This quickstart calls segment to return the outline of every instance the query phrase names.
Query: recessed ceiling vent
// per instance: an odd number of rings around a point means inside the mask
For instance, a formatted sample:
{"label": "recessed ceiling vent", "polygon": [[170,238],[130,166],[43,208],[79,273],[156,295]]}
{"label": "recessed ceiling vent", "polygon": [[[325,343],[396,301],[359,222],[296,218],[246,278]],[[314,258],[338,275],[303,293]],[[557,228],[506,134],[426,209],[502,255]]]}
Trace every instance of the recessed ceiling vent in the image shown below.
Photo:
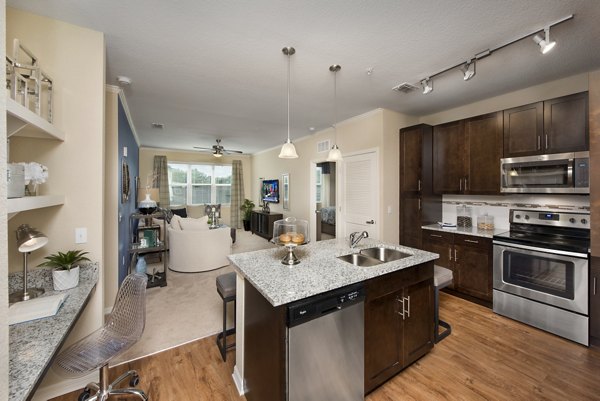
{"label": "recessed ceiling vent", "polygon": [[325,141],[318,142],[317,145],[317,152],[319,153],[328,152],[330,148],[330,140],[323,140]]}
{"label": "recessed ceiling vent", "polygon": [[152,128],[157,129],[164,129],[164,124],[162,123],[151,123]]}
{"label": "recessed ceiling vent", "polygon": [[392,90],[399,92],[405,93],[409,93],[418,89],[420,89],[414,85],[407,82],[398,85],[392,88]]}

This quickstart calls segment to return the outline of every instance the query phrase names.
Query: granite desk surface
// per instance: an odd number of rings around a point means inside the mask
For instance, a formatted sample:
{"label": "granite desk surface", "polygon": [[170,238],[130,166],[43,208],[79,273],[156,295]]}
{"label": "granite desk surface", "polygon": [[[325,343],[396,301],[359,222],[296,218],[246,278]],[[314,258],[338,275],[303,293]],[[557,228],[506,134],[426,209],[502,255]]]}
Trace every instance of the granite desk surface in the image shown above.
{"label": "granite desk surface", "polygon": [[[228,256],[238,273],[251,283],[273,306],[283,305],[298,300],[363,281],[399,270],[438,259],[437,254],[402,246],[389,244],[367,238],[362,240],[354,249],[350,249],[348,240],[344,238],[315,242],[295,248],[295,254],[300,259],[300,263],[290,267],[281,263],[281,259],[286,255],[287,249],[283,247],[231,255]],[[368,267],[359,267],[336,258],[339,256],[358,252],[363,249],[380,245],[399,250],[412,256],[394,261]]]}
{"label": "granite desk surface", "polygon": [[[49,317],[11,325],[9,329],[9,401],[29,400],[44,376],[53,358],[60,348],[83,310],[96,286],[99,267],[98,263],[92,263],[84,266],[80,269],[80,281],[78,286],[66,291],[69,295],[56,315]],[[46,269],[30,269],[28,276],[28,287],[40,287],[46,290],[42,296],[53,295],[60,292],[53,290],[52,283],[51,271]],[[9,293],[22,288],[22,274],[14,273],[9,275]]]}
{"label": "granite desk surface", "polygon": [[469,235],[487,238],[491,238],[495,235],[509,231],[508,229],[501,229],[497,228],[492,230],[481,230],[476,227],[464,228],[460,227],[460,228],[455,227],[449,228],[443,228],[438,225],[440,224],[432,224],[420,227],[423,229],[429,230],[446,232],[456,234]]}

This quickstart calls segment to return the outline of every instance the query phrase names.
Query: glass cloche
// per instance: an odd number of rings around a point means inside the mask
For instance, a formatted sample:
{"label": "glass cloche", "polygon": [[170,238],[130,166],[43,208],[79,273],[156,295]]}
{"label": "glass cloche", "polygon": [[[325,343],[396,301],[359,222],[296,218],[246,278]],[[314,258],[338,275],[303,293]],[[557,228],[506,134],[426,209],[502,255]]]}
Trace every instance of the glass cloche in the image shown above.
{"label": "glass cloche", "polygon": [[296,246],[306,244],[310,241],[308,221],[297,219],[294,217],[289,217],[284,219],[275,221],[273,229],[273,237],[271,241],[275,244],[287,247],[289,252],[282,261],[283,264],[290,265],[294,265],[300,263],[297,257],[294,255],[293,250]]}

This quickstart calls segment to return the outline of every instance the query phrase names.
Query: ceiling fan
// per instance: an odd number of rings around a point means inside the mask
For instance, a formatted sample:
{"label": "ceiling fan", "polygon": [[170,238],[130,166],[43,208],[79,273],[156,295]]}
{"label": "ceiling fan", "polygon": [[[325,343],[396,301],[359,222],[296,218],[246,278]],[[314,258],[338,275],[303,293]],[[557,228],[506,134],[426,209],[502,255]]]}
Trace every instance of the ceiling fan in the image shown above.
{"label": "ceiling fan", "polygon": [[226,149],[219,143],[221,143],[221,139],[216,139],[216,145],[214,145],[210,148],[203,147],[199,147],[195,146],[194,148],[202,151],[209,151],[216,157],[221,157],[225,154],[229,154],[234,153],[242,154],[243,152],[238,150],[234,150]]}

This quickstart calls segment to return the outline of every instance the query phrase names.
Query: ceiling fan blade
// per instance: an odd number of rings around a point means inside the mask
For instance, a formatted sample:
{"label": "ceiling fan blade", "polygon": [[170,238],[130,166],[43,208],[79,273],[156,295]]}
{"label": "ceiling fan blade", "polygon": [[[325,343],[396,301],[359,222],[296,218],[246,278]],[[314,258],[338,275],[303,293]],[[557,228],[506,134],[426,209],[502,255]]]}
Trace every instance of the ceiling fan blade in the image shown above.
{"label": "ceiling fan blade", "polygon": [[243,152],[238,150],[235,150],[223,149],[223,152],[228,153],[234,153],[243,154]]}
{"label": "ceiling fan blade", "polygon": [[212,151],[213,149],[214,148],[210,148],[202,147],[195,146],[192,148],[202,150]]}

